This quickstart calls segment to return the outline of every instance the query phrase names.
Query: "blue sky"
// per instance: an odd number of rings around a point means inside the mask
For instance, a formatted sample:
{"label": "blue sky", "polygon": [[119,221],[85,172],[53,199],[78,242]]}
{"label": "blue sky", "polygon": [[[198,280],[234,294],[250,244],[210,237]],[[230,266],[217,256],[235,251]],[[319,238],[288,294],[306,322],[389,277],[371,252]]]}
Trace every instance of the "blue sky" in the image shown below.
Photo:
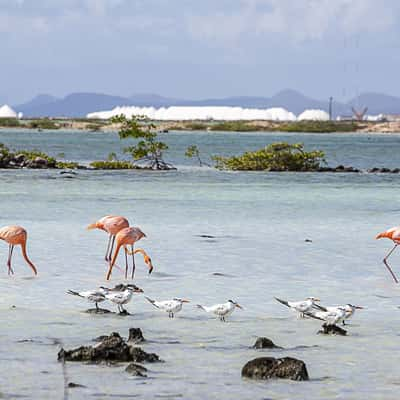
{"label": "blue sky", "polygon": [[92,91],[126,96],[136,93],[156,93],[167,96],[193,99],[237,95],[254,95],[269,96],[282,89],[291,88],[317,98],[325,98],[332,95],[339,100],[348,99],[363,91],[377,91],[400,96],[400,23],[400,1],[394,0],[196,0],[0,0],[0,103],[8,102],[12,104],[24,101],[39,93],[47,93],[58,96],[79,91]]}

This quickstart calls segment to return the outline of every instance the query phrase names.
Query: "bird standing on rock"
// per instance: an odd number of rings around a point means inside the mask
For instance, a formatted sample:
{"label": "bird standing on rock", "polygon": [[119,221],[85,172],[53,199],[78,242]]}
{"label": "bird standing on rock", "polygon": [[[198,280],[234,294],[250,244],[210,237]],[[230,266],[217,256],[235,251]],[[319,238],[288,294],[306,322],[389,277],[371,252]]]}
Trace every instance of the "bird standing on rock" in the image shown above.
{"label": "bird standing on rock", "polygon": [[27,232],[23,227],[19,226],[6,226],[0,229],[0,240],[4,240],[5,242],[9,244],[9,250],[7,263],[8,271],[9,275],[14,273],[11,264],[12,256],[14,248],[17,244],[21,246],[22,255],[25,260],[33,271],[34,274],[37,275],[37,270],[35,266],[28,257],[26,252]]}
{"label": "bird standing on rock", "polygon": [[314,306],[322,311],[329,312],[339,312],[337,311],[343,309],[345,310],[345,314],[342,320],[341,321],[342,325],[346,325],[345,321],[351,318],[354,314],[357,309],[364,309],[364,307],[360,306],[353,305],[349,303],[348,304],[340,306],[330,306],[326,307],[316,304]]}
{"label": "bird standing on rock", "polygon": [[226,303],[213,305],[214,306],[203,306],[198,304],[197,307],[207,312],[208,313],[212,313],[218,316],[220,320],[221,321],[226,322],[225,317],[230,316],[228,315],[232,314],[236,307],[242,309],[242,307],[236,302],[232,300],[228,300]]}
{"label": "bird standing on rock", "polygon": [[133,293],[143,293],[143,290],[138,287],[137,286],[129,283],[123,291],[111,291],[105,294],[105,298],[110,301],[116,304],[117,304],[118,310],[121,314],[126,312],[126,311],[123,307],[123,306],[131,301]]}
{"label": "bird standing on rock", "polygon": [[174,315],[182,310],[183,303],[189,303],[190,301],[185,299],[175,298],[171,300],[161,301],[156,301],[149,298],[145,296],[146,299],[155,307],[163,311],[168,312],[169,319],[170,318],[174,318]]}

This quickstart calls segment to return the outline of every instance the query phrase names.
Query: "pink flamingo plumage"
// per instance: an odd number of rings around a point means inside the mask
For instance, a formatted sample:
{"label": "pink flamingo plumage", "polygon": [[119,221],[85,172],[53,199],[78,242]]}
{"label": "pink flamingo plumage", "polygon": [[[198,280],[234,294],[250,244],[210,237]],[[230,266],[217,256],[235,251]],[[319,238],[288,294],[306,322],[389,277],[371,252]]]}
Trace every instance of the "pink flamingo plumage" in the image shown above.
{"label": "pink flamingo plumage", "polygon": [[22,254],[25,260],[32,269],[35,275],[37,275],[37,270],[35,266],[28,257],[26,252],[27,232],[23,227],[19,226],[7,226],[0,229],[0,240],[4,240],[5,242],[9,244],[9,251],[7,263],[8,271],[9,275],[14,273],[11,264],[12,255],[15,245],[21,245]]}
{"label": "pink flamingo plumage", "polygon": [[384,256],[383,262],[397,284],[399,282],[397,278],[388,263],[387,260],[389,257],[395,250],[400,243],[400,226],[397,226],[380,233],[376,236],[376,239],[385,238],[391,239],[394,244],[394,246],[385,257]]}
{"label": "pink flamingo plumage", "polygon": [[[135,243],[141,239],[147,236],[137,227],[129,227],[121,230],[115,235],[116,245],[114,255],[110,263],[109,268],[106,279],[109,280],[119,252],[121,247],[124,247],[125,253],[125,262],[126,266],[125,271],[125,278],[127,278],[128,264],[128,254],[132,255],[133,264],[131,276],[133,280],[135,269],[134,250],[133,248]],[[128,244],[132,247],[130,253],[127,248]],[[152,268],[148,271],[151,273]]]}
{"label": "pink flamingo plumage", "polygon": [[95,223],[91,224],[87,227],[88,230],[95,229],[99,229],[104,231],[108,233],[109,235],[108,243],[105,258],[106,262],[111,260],[112,251],[114,246],[115,238],[116,234],[122,229],[129,227],[129,222],[125,217],[121,216],[115,216],[109,215],[103,217]]}

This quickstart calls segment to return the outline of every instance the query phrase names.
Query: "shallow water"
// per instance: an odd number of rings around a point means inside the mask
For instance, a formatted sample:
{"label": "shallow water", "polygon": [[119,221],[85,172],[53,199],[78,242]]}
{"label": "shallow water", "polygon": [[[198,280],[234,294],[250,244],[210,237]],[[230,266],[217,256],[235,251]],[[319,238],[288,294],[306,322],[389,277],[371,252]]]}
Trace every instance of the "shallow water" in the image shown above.
{"label": "shallow water", "polygon": [[[178,171],[165,173],[80,171],[76,178],[66,180],[55,171],[6,170],[0,172],[0,226],[19,223],[29,230],[28,250],[39,271],[38,279],[33,279],[18,250],[13,263],[16,275],[8,278],[5,265],[0,275],[0,313],[3,324],[0,333],[0,397],[46,399],[63,398],[63,370],[56,357],[60,341],[68,348],[89,343],[91,338],[114,331],[127,335],[128,327],[141,327],[149,342],[142,347],[161,356],[165,363],[148,365],[150,380],[129,377],[124,371],[125,366],[109,367],[67,363],[68,379],[88,387],[69,389],[70,398],[223,399],[396,399],[400,383],[398,359],[400,301],[398,290],[380,260],[390,247],[389,241],[374,241],[375,233],[397,224],[400,207],[400,176],[391,174],[231,173],[195,167],[182,156],[188,144],[197,144],[204,154],[233,154],[279,140],[305,143],[307,147],[325,150],[332,166],[341,163],[361,168],[400,166],[400,135],[375,135],[345,134],[325,135],[205,133],[169,133],[164,136],[171,148],[167,158],[180,167]],[[99,231],[85,231],[85,225],[109,213],[125,215],[149,236],[140,243],[151,255],[155,266],[154,275],[148,276],[142,261],[137,257],[137,284],[152,298],[186,297],[192,300],[173,321],[156,310],[139,294],[127,307],[133,316],[90,315],[83,312],[88,306],[85,301],[65,294],[66,289],[83,290],[104,284],[106,235]],[[0,131],[0,141],[14,148],[39,148],[54,155],[63,151],[66,158],[83,162],[102,158],[124,146],[113,133]],[[323,304],[352,303],[366,306],[352,319],[348,337],[325,337],[317,334],[320,322],[299,320],[272,297],[296,300],[312,295],[321,298]],[[261,355],[298,357],[306,362],[311,380],[307,382],[251,382],[241,379],[240,371],[246,361]],[[229,299],[237,300],[244,308],[235,312],[225,325],[195,308],[196,303],[211,304]],[[287,350],[259,351],[250,348],[257,336],[267,336]],[[392,264],[400,274],[400,254],[393,253]],[[0,256],[5,264],[8,247],[0,243]],[[119,283],[123,274],[115,269],[111,284]]]}

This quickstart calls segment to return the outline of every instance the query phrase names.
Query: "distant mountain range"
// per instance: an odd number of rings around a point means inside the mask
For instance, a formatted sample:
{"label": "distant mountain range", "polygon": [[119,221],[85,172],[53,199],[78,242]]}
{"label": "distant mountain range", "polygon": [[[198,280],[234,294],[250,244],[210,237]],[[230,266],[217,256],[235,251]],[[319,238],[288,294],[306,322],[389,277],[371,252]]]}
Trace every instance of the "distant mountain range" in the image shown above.
{"label": "distant mountain range", "polygon": [[[201,100],[190,100],[164,97],[156,94],[138,94],[127,97],[122,97],[96,93],[72,93],[63,98],[59,98],[46,94],[42,94],[25,103],[13,106],[17,112],[22,112],[27,117],[83,117],[90,112],[109,110],[117,106],[152,106],[157,108],[171,106],[236,106],[250,108],[260,108],[283,107],[295,114],[299,114],[306,109],[320,109],[328,111],[329,104],[328,100],[323,101],[310,98],[297,91],[288,89],[280,92],[271,97],[264,97],[242,96],[217,99],[213,98]],[[368,106],[368,114],[374,115],[382,113],[391,114],[400,114],[400,97],[396,97],[378,93],[364,93],[345,103],[333,102],[333,115],[352,115],[351,106],[361,109]]]}

